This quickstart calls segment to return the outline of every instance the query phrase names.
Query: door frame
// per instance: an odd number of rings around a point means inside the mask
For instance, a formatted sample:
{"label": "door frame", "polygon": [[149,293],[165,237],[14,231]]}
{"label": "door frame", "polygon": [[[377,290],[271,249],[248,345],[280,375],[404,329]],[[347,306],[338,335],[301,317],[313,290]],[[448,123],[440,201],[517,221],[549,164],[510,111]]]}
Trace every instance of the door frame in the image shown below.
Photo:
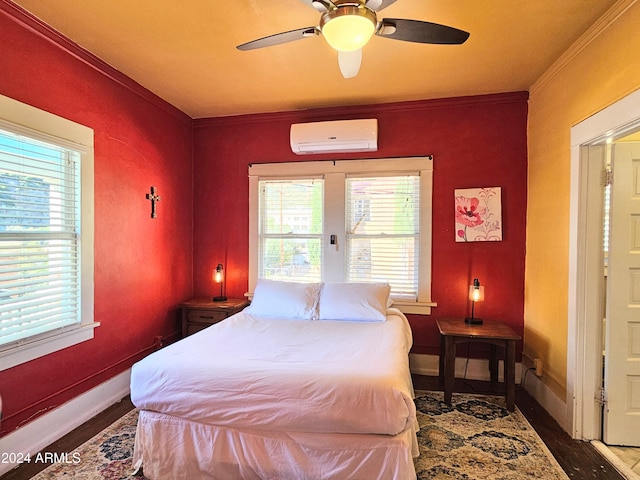
{"label": "door frame", "polygon": [[637,90],[574,126],[571,130],[570,209],[569,220],[568,332],[567,347],[567,423],[572,426],[570,433],[574,439],[589,440],[599,440],[601,436],[601,405],[596,399],[602,382],[601,348],[602,342],[602,314],[593,308],[594,299],[603,299],[601,282],[592,273],[602,270],[601,236],[602,218],[589,213],[593,199],[594,177],[601,174],[589,167],[587,146],[605,143],[610,138],[617,138],[640,126],[640,90]]}

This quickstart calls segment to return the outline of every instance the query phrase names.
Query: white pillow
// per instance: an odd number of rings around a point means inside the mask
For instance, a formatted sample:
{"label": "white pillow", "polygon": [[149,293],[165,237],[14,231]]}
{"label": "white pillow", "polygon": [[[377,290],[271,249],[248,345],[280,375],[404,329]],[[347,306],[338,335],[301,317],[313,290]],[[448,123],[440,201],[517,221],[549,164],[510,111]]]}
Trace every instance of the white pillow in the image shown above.
{"label": "white pillow", "polygon": [[293,318],[307,320],[313,320],[318,319],[317,308],[321,283],[307,283],[287,282],[263,279],[258,280],[250,306],[243,311],[256,316],[262,316],[286,318]]}
{"label": "white pillow", "polygon": [[319,305],[319,320],[375,321],[381,322],[386,320],[386,314],[390,293],[390,285],[386,283],[325,283],[322,287]]}

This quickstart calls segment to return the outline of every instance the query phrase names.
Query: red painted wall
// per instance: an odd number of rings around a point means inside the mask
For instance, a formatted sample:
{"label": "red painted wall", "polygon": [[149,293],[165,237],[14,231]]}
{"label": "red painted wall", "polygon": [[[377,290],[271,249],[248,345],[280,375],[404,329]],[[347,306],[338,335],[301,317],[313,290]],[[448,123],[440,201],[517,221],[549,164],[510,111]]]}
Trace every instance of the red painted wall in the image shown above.
{"label": "red painted wall", "polygon": [[[434,155],[432,299],[438,304],[430,316],[410,316],[414,337],[414,352],[438,354],[439,339],[434,319],[438,317],[463,316],[470,314],[467,299],[468,284],[477,276],[485,287],[485,301],[476,308],[476,316],[503,320],[522,334],[523,325],[527,166],[527,93],[519,92],[495,95],[414,102],[196,120],[194,124],[194,289],[196,294],[209,295],[215,292],[211,280],[211,270],[219,261],[226,265],[227,296],[242,296],[247,289],[248,251],[248,188],[247,165],[253,163],[316,160],[334,158],[357,158],[363,154],[296,156],[289,147],[289,131],[291,123],[356,118],[377,118],[379,123],[379,150],[365,158]],[[454,188],[502,187],[503,242],[456,243],[454,224]]]}
{"label": "red painted wall", "polygon": [[[176,305],[192,295],[192,130],[191,119],[130,80],[73,46],[70,52],[49,39],[53,34],[41,25],[6,2],[0,2],[0,93],[93,128],[95,133],[95,321],[102,323],[95,331],[94,339],[47,356],[0,372],[0,393],[4,399],[1,436],[130,367],[136,360],[152,351],[155,336],[162,336],[169,340],[176,337],[179,325]],[[144,197],[153,184],[162,198],[158,206],[158,219],[150,219],[150,202]]]}
{"label": "red painted wall", "polygon": [[[411,316],[416,353],[438,353],[438,340],[434,317],[467,315],[466,287],[475,276],[486,286],[486,301],[477,307],[477,316],[502,319],[523,333],[523,316],[527,162],[526,151],[527,94],[519,93],[393,104],[197,120],[193,124],[188,117],[81,50],[49,31],[9,2],[0,0],[0,93],[94,128],[95,136],[95,319],[101,323],[95,339],[0,373],[0,390],[5,404],[0,436],[116,375],[152,350],[154,337],[176,338],[178,327],[177,304],[195,294],[212,295],[211,268],[222,261],[227,273],[226,295],[242,296],[247,288],[248,252],[248,191],[247,168],[248,163],[326,159],[327,155],[296,157],[289,149],[289,125],[297,122],[376,117],[380,121],[379,150],[368,158],[434,154],[433,259],[432,299],[438,303],[431,316]],[[454,241],[454,188],[502,186],[504,237],[502,242],[461,244]],[[158,219],[149,219],[150,206],[145,195],[153,184],[161,196]],[[361,155],[337,155],[330,158],[356,158]]]}

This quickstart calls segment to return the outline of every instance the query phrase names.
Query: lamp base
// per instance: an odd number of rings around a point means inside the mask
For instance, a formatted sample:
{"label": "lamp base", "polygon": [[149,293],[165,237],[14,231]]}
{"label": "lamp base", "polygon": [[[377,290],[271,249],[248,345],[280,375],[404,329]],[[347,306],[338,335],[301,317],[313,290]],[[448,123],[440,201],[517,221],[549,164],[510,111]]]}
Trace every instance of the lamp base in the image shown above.
{"label": "lamp base", "polygon": [[479,325],[483,324],[483,320],[479,318],[472,317],[468,317],[466,318],[465,319],[465,323],[471,325]]}
{"label": "lamp base", "polygon": [[213,301],[216,302],[220,302],[227,301],[227,297],[225,296],[215,296],[214,298],[213,296]]}

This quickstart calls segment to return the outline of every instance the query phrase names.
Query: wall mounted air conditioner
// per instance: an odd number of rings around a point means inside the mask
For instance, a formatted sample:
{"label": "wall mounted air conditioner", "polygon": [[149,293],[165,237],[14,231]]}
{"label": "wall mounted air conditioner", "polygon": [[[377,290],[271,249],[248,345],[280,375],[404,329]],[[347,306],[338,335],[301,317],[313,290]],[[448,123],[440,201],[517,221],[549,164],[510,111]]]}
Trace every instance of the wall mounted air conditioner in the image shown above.
{"label": "wall mounted air conditioner", "polygon": [[355,120],[345,120],[292,124],[290,131],[290,143],[293,152],[300,155],[305,154],[354,152],[377,151],[378,124],[377,119],[359,119]]}

